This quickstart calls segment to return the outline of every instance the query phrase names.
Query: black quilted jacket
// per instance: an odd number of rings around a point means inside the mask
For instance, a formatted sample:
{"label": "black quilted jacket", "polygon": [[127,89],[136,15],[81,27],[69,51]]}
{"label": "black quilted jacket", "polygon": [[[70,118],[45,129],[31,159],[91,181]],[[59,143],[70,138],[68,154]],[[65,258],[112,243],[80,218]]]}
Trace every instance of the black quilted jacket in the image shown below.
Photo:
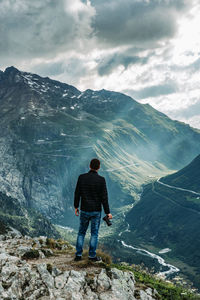
{"label": "black quilted jacket", "polygon": [[105,178],[99,175],[96,171],[90,170],[88,173],[82,174],[79,176],[76,187],[74,197],[74,207],[78,209],[80,200],[81,200],[81,210],[89,212],[94,211],[101,211],[103,204],[104,212],[109,215],[110,211],[108,201],[108,197],[106,183]]}

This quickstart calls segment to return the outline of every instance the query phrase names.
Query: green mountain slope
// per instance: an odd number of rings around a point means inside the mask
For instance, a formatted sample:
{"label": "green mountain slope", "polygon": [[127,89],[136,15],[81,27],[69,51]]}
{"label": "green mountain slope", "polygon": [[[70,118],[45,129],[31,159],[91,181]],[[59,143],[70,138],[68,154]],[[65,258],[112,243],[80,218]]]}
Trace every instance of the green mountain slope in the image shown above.
{"label": "green mountain slope", "polygon": [[193,190],[200,193],[200,155],[198,155],[189,165],[174,174],[167,176],[161,179],[161,182],[174,186],[182,188],[187,189]]}
{"label": "green mountain slope", "polygon": [[[200,282],[200,202],[200,195],[185,190],[181,190],[156,182],[145,186],[140,201],[127,215],[126,219],[130,226],[130,231],[124,235],[124,239],[131,241],[135,244],[145,245],[146,249],[155,249],[157,252],[164,248],[168,248],[172,251],[164,255],[169,259],[172,259],[176,265],[180,268],[183,273],[189,276],[192,280],[198,286]],[[162,178],[161,182],[174,183],[173,180],[177,179],[176,184],[180,181],[185,188],[181,179],[183,174],[187,174],[187,189],[198,191],[199,187],[199,176],[197,182],[196,180],[200,167],[199,155],[193,162],[180,171],[172,175]],[[190,188],[189,182],[192,183]]]}

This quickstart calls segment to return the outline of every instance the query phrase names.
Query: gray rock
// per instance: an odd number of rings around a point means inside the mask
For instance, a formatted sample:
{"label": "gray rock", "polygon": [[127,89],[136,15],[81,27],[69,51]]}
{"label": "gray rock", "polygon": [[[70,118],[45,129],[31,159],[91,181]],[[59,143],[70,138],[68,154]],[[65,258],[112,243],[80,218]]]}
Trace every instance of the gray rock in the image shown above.
{"label": "gray rock", "polygon": [[3,299],[8,299],[17,300],[16,296],[14,295],[9,291],[5,291],[0,294],[2,300]]}
{"label": "gray rock", "polygon": [[38,238],[34,238],[33,241],[32,245],[36,245],[38,248],[41,247],[41,243],[39,242]]}
{"label": "gray rock", "polygon": [[12,262],[10,263],[11,262],[6,262],[6,263],[2,268],[1,272],[1,276],[5,282],[10,276],[14,276],[18,271],[18,267],[14,264]]}
{"label": "gray rock", "polygon": [[64,288],[65,285],[69,276],[69,271],[65,271],[64,273],[56,277],[55,278],[55,286],[57,289],[61,289]]}
{"label": "gray rock", "polygon": [[65,285],[66,282],[62,275],[61,275],[55,278],[55,287],[58,289],[63,289]]}
{"label": "gray rock", "polygon": [[0,295],[4,290],[4,289],[0,281]]}
{"label": "gray rock", "polygon": [[122,274],[123,274],[127,273],[120,270],[116,269],[118,268],[114,268],[112,269],[111,270],[112,279],[121,279],[122,278]]}
{"label": "gray rock", "polygon": [[69,274],[69,276],[67,282],[64,287],[65,290],[70,292],[73,293],[79,292],[84,285],[85,283],[85,278],[86,272],[79,272],[72,270],[71,270]]}
{"label": "gray rock", "polygon": [[54,255],[52,250],[48,248],[46,249],[41,249],[41,250],[46,257],[53,256]]}
{"label": "gray rock", "polygon": [[6,236],[4,235],[0,235],[0,241],[5,241],[6,240]]}
{"label": "gray rock", "polygon": [[32,240],[32,238],[30,236],[26,235],[25,234],[24,239],[28,240]]}
{"label": "gray rock", "polygon": [[111,288],[111,283],[110,279],[107,275],[105,269],[102,269],[98,277],[97,282],[98,288],[98,292],[106,291]]}
{"label": "gray rock", "polygon": [[20,258],[16,257],[17,256],[12,256],[6,253],[1,253],[0,256],[0,266],[4,266],[8,260],[11,264],[12,261],[12,263],[16,263],[20,261]]}
{"label": "gray rock", "polygon": [[150,288],[149,288],[144,291],[148,294],[146,295],[153,296],[153,290]]}
{"label": "gray rock", "polygon": [[112,292],[108,291],[110,292],[100,294],[99,299],[100,300],[112,299],[113,300],[137,300],[132,293],[130,296],[129,294],[128,299],[125,294],[121,293],[117,292],[119,291],[113,292]]}
{"label": "gray rock", "polygon": [[46,257],[44,253],[42,252],[44,251],[39,250],[39,257],[41,258],[45,258]]}
{"label": "gray rock", "polygon": [[48,288],[53,289],[54,287],[54,279],[50,274],[47,269],[47,265],[44,263],[42,263],[37,265],[38,272],[40,273],[42,280]]}
{"label": "gray rock", "polygon": [[84,292],[83,299],[86,300],[99,300],[98,294],[93,292],[89,287],[86,287]]}
{"label": "gray rock", "polygon": [[[58,268],[54,266],[52,269],[52,276],[56,277],[57,276],[58,276],[62,274],[62,271],[58,269]],[[69,273],[68,270],[67,272]]]}
{"label": "gray rock", "polygon": [[154,300],[156,299],[152,297],[152,289],[150,293],[150,289],[145,290],[147,291],[140,290],[140,299],[143,300]]}
{"label": "gray rock", "polygon": [[19,256],[23,256],[25,253],[30,251],[31,249],[32,251],[32,247],[30,246],[26,246],[22,245],[18,247],[16,251],[16,252]]}
{"label": "gray rock", "polygon": [[[135,282],[133,272],[126,272],[113,268],[107,273],[105,269],[101,269],[100,273],[94,273],[97,271],[91,271],[87,273],[83,270],[77,271],[74,270],[62,272],[55,265],[52,269],[51,274],[47,269],[47,263],[37,263],[37,259],[33,265],[27,261],[20,258],[20,256],[32,250],[32,244],[33,240],[26,237],[19,239],[15,238],[6,240],[2,242],[0,240],[0,246],[4,247],[4,252],[0,254],[0,299],[20,300],[18,299],[34,300],[36,299],[45,300],[105,300],[109,299],[116,300],[135,300],[134,294],[135,292]],[[149,288],[143,291],[138,291],[141,300],[152,300],[156,299],[156,291]],[[10,255],[7,253],[17,253],[19,257]],[[40,243],[40,247],[38,247],[38,251],[41,251],[42,243]],[[16,251],[16,245],[18,246]]]}
{"label": "gray rock", "polygon": [[45,296],[47,300],[51,299],[49,297],[49,291],[44,287],[40,287],[40,288],[33,290],[31,294],[24,299],[31,300],[39,299],[42,300],[40,299],[45,299]]}
{"label": "gray rock", "polygon": [[111,270],[112,277],[111,284],[112,295],[117,299],[125,299],[123,300],[135,299],[134,296],[135,287],[134,282],[135,284],[134,276],[132,272],[124,272],[115,268]]}
{"label": "gray rock", "polygon": [[38,239],[39,241],[43,241],[43,243],[41,244],[45,245],[47,240],[47,237],[45,236],[39,236]]}
{"label": "gray rock", "polygon": [[10,227],[11,231],[9,232],[11,236],[17,239],[22,238],[22,236],[21,232],[16,229],[12,227]]}
{"label": "gray rock", "polygon": [[4,247],[4,243],[0,242],[0,253],[5,253],[6,252],[6,248]]}
{"label": "gray rock", "polygon": [[17,280],[13,280],[11,287],[8,289],[8,293],[9,292],[17,298],[15,299],[21,299],[23,295],[23,294],[20,282]]}

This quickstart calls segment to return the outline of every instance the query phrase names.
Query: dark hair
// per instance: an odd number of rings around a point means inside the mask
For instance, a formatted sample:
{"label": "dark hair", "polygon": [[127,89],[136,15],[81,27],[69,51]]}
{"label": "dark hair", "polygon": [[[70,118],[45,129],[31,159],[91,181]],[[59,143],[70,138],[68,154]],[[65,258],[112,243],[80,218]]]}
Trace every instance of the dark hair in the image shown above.
{"label": "dark hair", "polygon": [[100,168],[100,161],[97,159],[95,158],[91,160],[90,164],[90,168],[96,170]]}

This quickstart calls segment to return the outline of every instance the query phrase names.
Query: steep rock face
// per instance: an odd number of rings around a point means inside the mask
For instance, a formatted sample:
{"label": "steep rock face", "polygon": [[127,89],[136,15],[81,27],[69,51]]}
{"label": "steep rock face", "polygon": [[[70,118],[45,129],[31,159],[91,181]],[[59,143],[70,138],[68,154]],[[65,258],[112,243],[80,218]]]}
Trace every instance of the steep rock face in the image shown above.
{"label": "steep rock face", "polygon": [[24,206],[38,209],[49,218],[55,222],[72,226],[73,193],[78,175],[82,172],[87,172],[90,158],[98,156],[102,162],[100,174],[107,178],[111,206],[115,208],[133,202],[143,183],[150,181],[152,176],[158,177],[168,173],[170,168],[178,168],[188,161],[198,153],[200,145],[200,131],[191,128],[187,125],[171,120],[148,105],[141,105],[129,97],[122,94],[103,90],[99,91],[88,90],[82,93],[72,86],[33,74],[23,72],[11,67],[0,73],[0,124],[1,128],[0,137],[0,146],[1,162],[0,175],[1,191],[7,195],[17,199]]}
{"label": "steep rock face", "polygon": [[20,231],[21,233],[26,234],[33,236],[38,235],[46,235],[50,237],[58,237],[60,236],[56,229],[46,217],[39,212],[26,206],[20,205],[18,200],[8,196],[0,191],[0,234],[6,232],[10,226]]}

